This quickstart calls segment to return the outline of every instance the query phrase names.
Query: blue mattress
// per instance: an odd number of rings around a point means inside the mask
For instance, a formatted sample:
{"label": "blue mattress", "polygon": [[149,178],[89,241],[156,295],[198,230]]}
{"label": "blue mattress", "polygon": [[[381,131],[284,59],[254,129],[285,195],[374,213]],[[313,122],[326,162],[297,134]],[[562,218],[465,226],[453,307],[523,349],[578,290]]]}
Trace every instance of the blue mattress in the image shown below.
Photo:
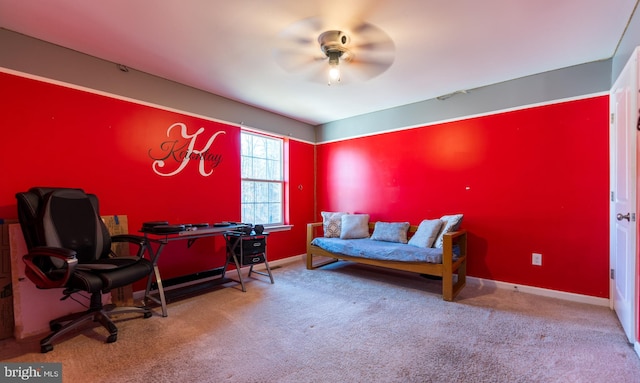
{"label": "blue mattress", "polygon": [[333,253],[357,257],[380,260],[411,262],[422,262],[439,264],[442,263],[442,249],[438,248],[424,248],[406,244],[373,240],[369,238],[355,239],[347,239],[319,237],[312,240],[311,244]]}

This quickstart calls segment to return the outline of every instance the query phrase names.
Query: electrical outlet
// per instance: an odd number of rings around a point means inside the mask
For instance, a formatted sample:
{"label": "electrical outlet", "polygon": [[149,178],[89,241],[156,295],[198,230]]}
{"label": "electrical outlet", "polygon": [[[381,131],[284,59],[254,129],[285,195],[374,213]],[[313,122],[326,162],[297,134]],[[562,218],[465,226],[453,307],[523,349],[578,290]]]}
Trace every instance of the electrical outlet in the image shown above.
{"label": "electrical outlet", "polygon": [[542,254],[538,253],[532,253],[532,265],[542,266]]}

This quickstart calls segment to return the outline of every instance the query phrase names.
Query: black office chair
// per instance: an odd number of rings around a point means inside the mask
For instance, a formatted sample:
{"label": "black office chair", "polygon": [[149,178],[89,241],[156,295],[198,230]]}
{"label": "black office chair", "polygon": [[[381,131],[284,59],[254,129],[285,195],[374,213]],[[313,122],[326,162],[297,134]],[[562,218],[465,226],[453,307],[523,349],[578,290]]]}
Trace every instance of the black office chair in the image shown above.
{"label": "black office chair", "polygon": [[[143,257],[146,247],[145,237],[133,235],[110,235],[100,216],[97,197],[80,189],[62,188],[33,188],[28,191],[16,194],[19,219],[28,251],[23,257],[25,264],[25,275],[40,289],[64,288],[62,301],[75,293],[84,292],[91,294],[88,310],[58,318],[50,322],[51,334],[40,341],[41,353],[53,350],[52,342],[88,320],[99,321],[109,332],[106,343],[117,341],[117,328],[108,315],[115,313],[139,312],[147,319],[153,314],[148,307],[118,307],[102,304],[102,294],[149,276],[152,270],[152,263]],[[137,256],[118,256],[111,251],[111,242],[127,242],[137,246]]]}

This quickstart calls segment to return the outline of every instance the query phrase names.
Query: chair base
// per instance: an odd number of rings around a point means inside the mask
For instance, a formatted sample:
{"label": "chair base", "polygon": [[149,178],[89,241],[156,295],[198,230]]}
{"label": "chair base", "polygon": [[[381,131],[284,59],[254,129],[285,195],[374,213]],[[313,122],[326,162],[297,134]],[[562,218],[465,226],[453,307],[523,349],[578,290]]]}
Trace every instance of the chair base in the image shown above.
{"label": "chair base", "polygon": [[99,323],[108,330],[109,334],[106,339],[106,343],[114,343],[117,339],[118,329],[109,316],[109,315],[127,313],[142,313],[144,318],[148,318],[152,316],[152,310],[146,306],[136,307],[117,307],[113,305],[102,306],[100,293],[93,293],[91,299],[91,307],[86,311],[70,314],[53,320],[49,323],[52,333],[40,341],[41,353],[46,353],[53,350],[53,342],[62,336],[75,329],[86,321],[91,320]]}

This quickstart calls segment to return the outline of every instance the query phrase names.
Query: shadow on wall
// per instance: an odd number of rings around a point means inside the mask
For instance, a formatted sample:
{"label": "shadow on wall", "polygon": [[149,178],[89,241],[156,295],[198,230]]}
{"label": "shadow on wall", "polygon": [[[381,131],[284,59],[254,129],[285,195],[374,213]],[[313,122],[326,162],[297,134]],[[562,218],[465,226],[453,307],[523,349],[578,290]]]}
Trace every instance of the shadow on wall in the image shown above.
{"label": "shadow on wall", "polygon": [[490,269],[485,261],[488,254],[488,243],[486,239],[477,235],[472,231],[467,231],[467,246],[468,262],[467,269],[475,271],[473,274],[468,274],[468,276],[476,277],[482,274],[482,278],[490,278],[491,274]]}

